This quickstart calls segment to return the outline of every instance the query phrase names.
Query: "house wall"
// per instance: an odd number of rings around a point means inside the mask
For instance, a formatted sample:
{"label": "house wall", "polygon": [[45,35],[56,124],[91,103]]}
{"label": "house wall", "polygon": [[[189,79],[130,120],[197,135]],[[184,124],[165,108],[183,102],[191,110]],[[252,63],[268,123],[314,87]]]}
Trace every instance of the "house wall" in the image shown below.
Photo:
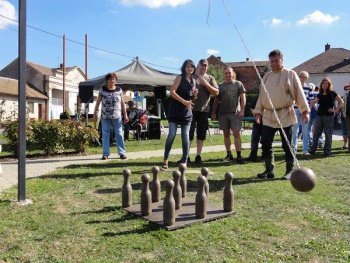
{"label": "house wall", "polygon": [[[55,70],[55,76],[49,76],[48,80],[49,94],[50,101],[49,106],[50,110],[49,114],[51,119],[59,119],[60,115],[63,111],[63,71],[59,70]],[[75,114],[77,110],[77,104],[78,88],[79,82],[84,81],[85,79],[84,75],[77,69],[72,69],[66,73],[65,82],[65,102],[66,110],[69,109],[72,114]]]}
{"label": "house wall", "polygon": [[310,74],[310,76],[308,80],[308,82],[314,83],[316,87],[317,86],[320,87],[320,84],[323,78],[327,77],[331,79],[333,86],[334,91],[336,91],[341,97],[344,93],[344,86],[349,83],[350,83],[350,74],[345,74],[347,73],[342,74],[338,73],[332,73],[328,74]]}
{"label": "house wall", "polygon": [[[259,90],[260,83],[259,81],[259,77],[256,72],[254,67],[234,67],[233,69],[237,76],[237,80],[241,81],[247,91]],[[259,72],[263,72],[263,68],[258,67]]]}
{"label": "house wall", "polygon": [[[0,95],[0,114],[1,122],[7,120],[16,120],[18,117],[18,97],[16,96],[6,96]],[[42,105],[43,110],[45,106],[45,102],[44,100],[28,98],[27,101],[28,102],[34,103],[34,109],[33,107],[34,112],[30,113],[28,113],[28,117],[31,118],[39,119],[39,104],[43,104]]]}

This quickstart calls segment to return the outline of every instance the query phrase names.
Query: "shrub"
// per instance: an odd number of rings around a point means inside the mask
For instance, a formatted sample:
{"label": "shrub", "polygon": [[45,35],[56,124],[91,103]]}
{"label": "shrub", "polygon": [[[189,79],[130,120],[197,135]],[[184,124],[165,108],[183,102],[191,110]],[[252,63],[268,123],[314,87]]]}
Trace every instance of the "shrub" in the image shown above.
{"label": "shrub", "polygon": [[56,153],[62,153],[64,150],[64,143],[67,139],[69,135],[68,131],[65,129],[65,125],[62,125],[62,123],[56,120],[47,121],[43,120],[39,120],[32,124],[33,137],[35,145],[38,149],[43,150],[45,155],[50,155]]}
{"label": "shrub", "polygon": [[[98,138],[98,130],[87,127],[78,121],[64,120],[53,120],[49,121],[43,120],[30,120],[27,122],[26,135],[26,144],[28,150],[42,150],[45,155],[49,155],[61,153],[66,149],[74,149],[76,152],[85,153],[90,143],[94,141]],[[4,132],[4,137],[8,140],[11,151],[17,156],[18,152],[18,121],[11,121],[7,123]]]}
{"label": "shrub", "polygon": [[85,153],[90,143],[94,142],[98,139],[99,135],[97,130],[90,127],[86,127],[82,122],[78,121],[67,121],[70,122],[69,128],[69,132],[70,138],[66,142],[70,144],[65,147],[70,147],[74,149],[77,152],[81,153]]}
{"label": "shrub", "polygon": [[[17,156],[18,152],[18,148],[19,142],[18,132],[19,128],[18,121],[8,121],[4,123],[5,128],[3,134],[6,139],[7,139],[10,150]],[[28,147],[32,147],[34,143],[33,134],[33,132],[31,128],[31,125],[27,125],[26,128],[26,146]],[[31,123],[32,121],[33,120],[28,121]]]}

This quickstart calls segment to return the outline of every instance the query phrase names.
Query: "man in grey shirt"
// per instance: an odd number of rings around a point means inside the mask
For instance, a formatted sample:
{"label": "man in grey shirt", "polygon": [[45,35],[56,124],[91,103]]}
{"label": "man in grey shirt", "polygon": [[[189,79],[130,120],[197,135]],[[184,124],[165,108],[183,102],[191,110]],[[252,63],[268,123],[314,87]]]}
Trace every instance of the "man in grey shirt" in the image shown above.
{"label": "man in grey shirt", "polygon": [[245,162],[241,155],[241,140],[240,131],[242,126],[241,124],[241,120],[244,115],[246,100],[245,93],[246,91],[243,85],[240,81],[235,80],[235,74],[231,67],[226,67],[224,70],[224,75],[225,81],[219,85],[219,95],[215,99],[212,111],[212,119],[216,119],[216,114],[217,108],[220,102],[219,115],[219,127],[223,130],[224,136],[224,142],[227,153],[227,156],[222,160],[225,162],[229,162],[233,161],[233,157],[231,151],[231,146],[230,131],[232,130],[237,157],[236,162],[239,164],[244,164]]}
{"label": "man in grey shirt", "polygon": [[195,158],[195,162],[200,164],[202,163],[201,154],[204,142],[206,138],[207,131],[209,126],[208,118],[210,117],[210,106],[209,104],[211,95],[217,96],[219,92],[217,84],[213,76],[206,74],[209,65],[207,59],[201,59],[198,64],[197,71],[194,77],[196,80],[196,86],[198,90],[198,94],[196,100],[193,100],[194,104],[192,111],[193,117],[190,129],[190,142],[192,143],[194,137],[194,133],[196,129],[197,147],[197,154]]}

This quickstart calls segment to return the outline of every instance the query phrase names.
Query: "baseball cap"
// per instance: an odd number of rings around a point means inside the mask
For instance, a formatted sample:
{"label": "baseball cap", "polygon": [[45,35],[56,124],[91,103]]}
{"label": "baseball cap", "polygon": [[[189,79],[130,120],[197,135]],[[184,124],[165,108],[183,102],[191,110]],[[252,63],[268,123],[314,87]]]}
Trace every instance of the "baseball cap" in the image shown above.
{"label": "baseball cap", "polygon": [[208,65],[208,60],[206,59],[200,59],[199,63],[202,65],[204,64]]}

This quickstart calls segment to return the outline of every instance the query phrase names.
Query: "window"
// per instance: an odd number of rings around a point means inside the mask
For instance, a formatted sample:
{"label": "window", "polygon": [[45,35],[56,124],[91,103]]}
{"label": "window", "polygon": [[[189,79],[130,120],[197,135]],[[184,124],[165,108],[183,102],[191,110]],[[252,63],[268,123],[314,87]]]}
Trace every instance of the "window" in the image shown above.
{"label": "window", "polygon": [[27,102],[27,107],[28,113],[34,113],[34,102]]}

